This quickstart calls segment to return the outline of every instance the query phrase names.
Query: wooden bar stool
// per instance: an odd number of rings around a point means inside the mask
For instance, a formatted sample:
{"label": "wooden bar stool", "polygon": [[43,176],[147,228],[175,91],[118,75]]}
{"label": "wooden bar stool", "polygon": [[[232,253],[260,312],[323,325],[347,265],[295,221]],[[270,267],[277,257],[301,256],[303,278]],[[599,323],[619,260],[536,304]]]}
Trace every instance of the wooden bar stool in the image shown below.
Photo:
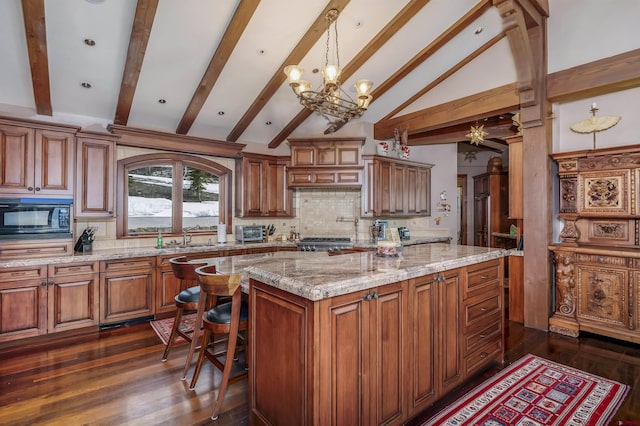
{"label": "wooden bar stool", "polygon": [[[203,298],[223,296],[231,296],[231,302],[219,304],[203,314],[203,331],[199,354],[191,384],[189,389],[194,389],[199,376],[204,358],[209,360],[223,373],[213,413],[211,419],[216,421],[228,385],[247,377],[247,372],[243,366],[240,373],[231,377],[231,371],[236,352],[236,346],[238,342],[238,333],[248,329],[248,304],[241,299],[240,274],[217,274],[212,266],[205,266],[196,269],[197,278],[200,285]],[[226,349],[221,351],[215,351],[214,337],[219,334],[228,334]]]}
{"label": "wooden bar stool", "polygon": [[[197,283],[197,275],[195,271],[197,267],[207,265],[207,262],[190,261],[186,255],[169,259],[174,276],[181,281],[181,286],[184,290],[175,296],[175,302],[177,309],[171,333],[163,354],[161,361],[165,363],[176,336],[180,336],[190,343],[199,337],[199,333],[196,333],[201,326],[201,322],[196,317],[196,324],[193,330],[184,331],[180,329],[180,325],[184,312],[193,311],[197,311],[201,290]],[[193,352],[189,353],[192,357]]]}

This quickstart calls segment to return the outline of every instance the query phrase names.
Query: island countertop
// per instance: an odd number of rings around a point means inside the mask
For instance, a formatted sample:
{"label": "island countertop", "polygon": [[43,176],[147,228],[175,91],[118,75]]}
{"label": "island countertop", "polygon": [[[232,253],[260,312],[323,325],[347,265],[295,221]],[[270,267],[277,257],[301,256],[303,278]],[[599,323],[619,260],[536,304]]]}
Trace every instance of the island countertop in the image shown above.
{"label": "island countertop", "polygon": [[303,252],[279,252],[210,259],[221,272],[240,272],[245,276],[296,295],[315,301],[426,275],[498,258],[508,255],[508,250],[492,248],[435,243],[426,245],[406,246],[398,257],[378,257],[375,252],[354,253],[337,256],[329,256],[323,253]]}

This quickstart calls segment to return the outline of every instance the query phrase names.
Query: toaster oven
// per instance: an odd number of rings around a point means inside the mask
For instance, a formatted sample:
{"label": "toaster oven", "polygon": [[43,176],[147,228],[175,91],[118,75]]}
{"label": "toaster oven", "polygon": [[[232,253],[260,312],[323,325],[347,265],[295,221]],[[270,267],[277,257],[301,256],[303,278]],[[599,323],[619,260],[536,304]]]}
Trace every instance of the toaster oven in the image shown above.
{"label": "toaster oven", "polygon": [[245,243],[246,242],[263,242],[265,239],[265,226],[249,225],[235,225],[235,238],[237,242]]}

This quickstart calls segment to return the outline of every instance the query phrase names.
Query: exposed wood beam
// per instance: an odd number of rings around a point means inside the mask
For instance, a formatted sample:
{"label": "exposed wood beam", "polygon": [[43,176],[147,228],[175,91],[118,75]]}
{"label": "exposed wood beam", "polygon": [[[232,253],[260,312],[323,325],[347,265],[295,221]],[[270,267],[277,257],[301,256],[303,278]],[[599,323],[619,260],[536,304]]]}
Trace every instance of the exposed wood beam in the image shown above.
{"label": "exposed wood beam", "polygon": [[[467,134],[469,133],[471,122],[448,127],[430,131],[414,133],[409,138],[408,145],[412,146],[459,142],[464,141],[468,141]],[[503,139],[517,134],[517,130],[513,125],[511,118],[511,114],[505,114],[505,116],[501,119],[495,117],[487,119],[487,121],[479,121],[479,124],[484,125],[484,129],[488,134],[487,138],[496,139]]]}
{"label": "exposed wood beam", "polygon": [[44,0],[22,0],[22,8],[31,74],[34,99],[37,114],[52,116],[52,108],[50,90],[46,30],[45,13]]}
{"label": "exposed wood beam", "polygon": [[471,25],[476,20],[486,12],[491,6],[490,0],[481,1],[422,50],[387,79],[372,91],[373,102],[389,90],[416,68],[443,47],[451,40]]}
{"label": "exposed wood beam", "polygon": [[228,60],[259,4],[261,0],[242,0],[238,6],[204,74],[176,130],[177,134],[187,134],[201,110],[215,84]]}
{"label": "exposed wood beam", "polygon": [[[430,1],[428,0],[412,0],[359,52],[343,69],[342,74],[342,80],[345,81],[356,71],[391,38],[423,7]],[[309,109],[304,109],[291,121],[285,127],[268,145],[269,148],[276,148],[312,113]]]}
{"label": "exposed wood beam", "polygon": [[389,120],[405,108],[413,103],[433,88],[437,86],[480,55],[506,36],[502,33],[495,36],[469,55],[464,58],[452,67],[447,70],[422,89],[417,92],[407,100],[393,110],[380,120],[381,121]]}
{"label": "exposed wood beam", "polygon": [[525,104],[532,105],[539,102],[541,94],[536,93],[537,81],[540,76],[536,76],[536,69],[533,55],[525,20],[525,15],[520,4],[513,0],[494,0],[494,4],[498,9],[503,21],[503,31],[507,34],[516,67],[519,92],[527,94],[521,100]]}
{"label": "exposed wood beam", "polygon": [[236,141],[286,80],[286,76],[283,71],[284,67],[291,64],[298,64],[306,55],[325,32],[327,28],[327,22],[326,15],[329,10],[335,9],[341,12],[350,0],[332,0],[318,16],[306,33],[277,70],[263,89],[227,137],[228,141]]}
{"label": "exposed wood beam", "polygon": [[519,98],[516,88],[516,84],[512,83],[452,101],[384,121],[377,122],[374,126],[374,139],[381,140],[392,138],[394,129],[408,126],[411,134],[435,129],[447,126],[476,120],[488,116],[502,114],[519,109]]}
{"label": "exposed wood beam", "polygon": [[567,102],[612,92],[634,88],[640,86],[640,48],[617,55],[552,73],[547,76],[547,96],[550,102]]}
{"label": "exposed wood beam", "polygon": [[124,68],[119,96],[114,119],[114,124],[123,125],[127,124],[139,76],[159,0],[138,0],[127,55],[126,63]]}

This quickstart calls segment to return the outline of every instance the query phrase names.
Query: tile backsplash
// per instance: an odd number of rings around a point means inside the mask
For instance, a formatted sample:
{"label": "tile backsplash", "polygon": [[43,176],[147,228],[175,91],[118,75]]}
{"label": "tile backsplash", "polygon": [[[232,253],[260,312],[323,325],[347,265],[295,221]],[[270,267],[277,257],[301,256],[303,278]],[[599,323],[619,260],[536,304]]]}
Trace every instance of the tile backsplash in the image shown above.
{"label": "tile backsplash", "polygon": [[[304,189],[294,190],[293,205],[295,218],[233,218],[233,227],[227,230],[233,234],[235,225],[275,225],[275,236],[290,235],[292,227],[303,237],[349,237],[356,242],[368,242],[371,238],[370,228],[374,219],[361,217],[361,191],[354,189],[337,190],[333,189]],[[115,220],[105,221],[91,221],[77,220],[75,235],[80,235],[87,226],[97,226],[93,248],[96,250],[103,249],[148,247],[156,244],[155,238],[116,239]],[[450,236],[448,228],[436,227],[432,217],[416,217],[398,219],[388,218],[390,227],[405,226],[409,228],[412,237]],[[206,236],[201,237],[193,236],[192,243],[206,243],[211,238],[216,243],[216,237]],[[234,242],[235,235],[227,235],[227,242]]]}

